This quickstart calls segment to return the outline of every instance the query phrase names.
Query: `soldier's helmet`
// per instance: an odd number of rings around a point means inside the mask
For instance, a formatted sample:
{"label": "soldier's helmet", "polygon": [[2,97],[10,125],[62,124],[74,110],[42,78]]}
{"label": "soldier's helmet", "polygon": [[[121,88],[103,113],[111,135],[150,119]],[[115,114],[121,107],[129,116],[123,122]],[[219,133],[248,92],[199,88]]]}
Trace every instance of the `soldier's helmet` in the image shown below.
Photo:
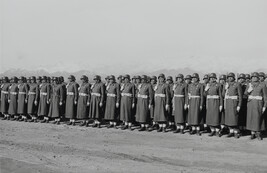
{"label": "soldier's helmet", "polygon": [[136,76],[133,76],[132,79],[133,80],[137,78]]}
{"label": "soldier's helmet", "polygon": [[217,79],[217,77],[215,73],[211,73],[209,76],[209,78],[213,78]]}
{"label": "soldier's helmet", "polygon": [[99,75],[95,75],[93,79],[94,80],[101,80],[101,77]]}
{"label": "soldier's helmet", "polygon": [[165,79],[165,76],[162,72],[160,75],[159,73],[158,80],[160,77]]}
{"label": "soldier's helmet", "polygon": [[75,80],[75,76],[73,75],[71,75],[67,78],[70,79]]}
{"label": "soldier's helmet", "polygon": [[259,73],[258,72],[254,72],[251,74],[251,78],[254,77],[260,78],[259,77]]}
{"label": "soldier's helmet", "polygon": [[119,75],[117,78],[118,80],[121,79],[122,79],[122,75]]}
{"label": "soldier's helmet", "polygon": [[59,79],[60,82],[64,82],[64,77],[62,76],[60,76]]}
{"label": "soldier's helmet", "polygon": [[184,79],[184,75],[182,74],[178,74],[176,77],[176,79],[179,78]]}
{"label": "soldier's helmet", "polygon": [[141,76],[137,75],[136,78],[137,79],[141,80]]}
{"label": "soldier's helmet", "polygon": [[109,76],[107,76],[106,75],[105,80],[109,80]]}
{"label": "soldier's helmet", "polygon": [[203,80],[208,79],[209,79],[209,75],[207,74],[206,73],[203,77]]}
{"label": "soldier's helmet", "polygon": [[40,77],[39,75],[36,79],[36,80],[40,80],[41,82],[42,78],[41,75]]}
{"label": "soldier's helmet", "polygon": [[226,80],[226,75],[222,74],[221,76],[220,74],[219,80]]}
{"label": "soldier's helmet", "polygon": [[251,79],[251,78],[250,74],[246,74],[245,77],[247,79]]}
{"label": "soldier's helmet", "polygon": [[17,79],[20,80],[24,81],[25,77],[23,76],[21,76]]}
{"label": "soldier's helmet", "polygon": [[4,76],[3,78],[3,82],[4,81],[8,82],[9,80],[10,79],[6,76]]}
{"label": "soldier's helmet", "polygon": [[109,78],[110,80],[114,80],[115,82],[115,76],[114,75],[110,75]]}
{"label": "soldier's helmet", "polygon": [[264,72],[259,72],[259,77],[263,77],[266,78],[266,76]]}
{"label": "soldier's helmet", "polygon": [[142,74],[141,79],[147,80],[147,76],[145,75],[143,75]]}
{"label": "soldier's helmet", "polygon": [[173,81],[173,80],[172,76],[167,76],[166,80]]}
{"label": "soldier's helmet", "polygon": [[157,80],[157,76],[151,76],[150,79],[153,80]]}
{"label": "soldier's helmet", "polygon": [[197,73],[193,73],[192,78],[195,78],[199,79],[199,74]]}
{"label": "soldier's helmet", "polygon": [[42,80],[47,80],[47,76],[42,76]]}
{"label": "soldier's helmet", "polygon": [[124,74],[124,80],[126,78],[130,80],[130,75],[126,74],[125,76]]}
{"label": "soldier's helmet", "polygon": [[233,72],[229,72],[231,73],[228,73],[227,78],[231,77],[235,78],[235,74]]}
{"label": "soldier's helmet", "polygon": [[80,79],[81,80],[88,80],[88,77],[86,75],[82,75]]}
{"label": "soldier's helmet", "polygon": [[238,79],[246,79],[246,75],[242,73],[240,75],[239,73]]}
{"label": "soldier's helmet", "polygon": [[17,80],[19,79],[15,76],[13,76],[12,80],[15,82],[19,81]]}
{"label": "soldier's helmet", "polygon": [[186,75],[185,80],[191,80],[192,78],[192,76],[190,75]]}

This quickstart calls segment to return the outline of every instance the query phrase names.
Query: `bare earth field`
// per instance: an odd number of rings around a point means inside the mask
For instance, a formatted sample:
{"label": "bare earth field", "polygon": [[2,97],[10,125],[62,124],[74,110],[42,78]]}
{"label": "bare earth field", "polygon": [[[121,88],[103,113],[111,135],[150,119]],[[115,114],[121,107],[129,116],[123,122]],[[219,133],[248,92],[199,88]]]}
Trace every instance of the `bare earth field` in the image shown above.
{"label": "bare earth field", "polygon": [[183,135],[170,133],[144,132],[114,129],[98,129],[74,126],[46,124],[5,121],[0,120],[0,173],[7,173],[15,172],[20,173],[43,172],[47,173],[52,172],[146,172],[208,172],[212,173],[221,172],[225,173],[234,172],[267,172],[267,137],[262,141],[255,140],[251,141],[248,135],[239,139],[222,137],[210,137],[206,134],[200,136],[191,136],[187,133]]}

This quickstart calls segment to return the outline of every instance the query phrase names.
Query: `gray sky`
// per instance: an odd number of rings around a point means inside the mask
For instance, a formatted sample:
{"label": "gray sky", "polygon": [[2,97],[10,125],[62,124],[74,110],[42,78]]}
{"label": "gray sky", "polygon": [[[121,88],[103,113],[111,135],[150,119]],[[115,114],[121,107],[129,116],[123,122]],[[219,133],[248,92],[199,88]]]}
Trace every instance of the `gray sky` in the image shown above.
{"label": "gray sky", "polygon": [[267,0],[261,0],[171,0],[0,0],[1,4],[1,65],[0,72],[13,68],[31,69],[44,69],[52,72],[65,70],[70,71],[84,70],[101,71],[108,73],[131,73],[141,71],[153,71],[161,69],[175,69],[187,67],[204,72],[219,72],[223,70],[242,72],[249,72],[261,68],[267,69]]}

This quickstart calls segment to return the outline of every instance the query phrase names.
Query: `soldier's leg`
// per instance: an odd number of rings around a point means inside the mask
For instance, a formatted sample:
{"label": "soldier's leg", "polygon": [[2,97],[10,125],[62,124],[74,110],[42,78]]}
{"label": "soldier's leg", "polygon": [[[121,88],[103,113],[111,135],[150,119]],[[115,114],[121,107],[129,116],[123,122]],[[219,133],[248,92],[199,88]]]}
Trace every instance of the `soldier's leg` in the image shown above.
{"label": "soldier's leg", "polygon": [[234,130],[234,135],[236,139],[237,137],[237,140],[240,136],[240,131],[238,127],[235,127]]}
{"label": "soldier's leg", "polygon": [[215,135],[216,131],[215,132],[215,127],[211,126],[210,127],[211,133],[208,135],[211,137]]}

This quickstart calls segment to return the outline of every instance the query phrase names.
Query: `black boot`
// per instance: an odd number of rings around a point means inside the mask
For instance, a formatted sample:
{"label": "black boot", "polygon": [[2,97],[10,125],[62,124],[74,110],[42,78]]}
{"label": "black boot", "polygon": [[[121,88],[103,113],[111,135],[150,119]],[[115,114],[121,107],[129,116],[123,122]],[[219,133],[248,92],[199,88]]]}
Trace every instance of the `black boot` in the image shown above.
{"label": "black boot", "polygon": [[66,124],[68,125],[72,125],[72,122],[71,121]]}
{"label": "black boot", "polygon": [[45,119],[43,120],[41,120],[40,123],[46,123],[47,120]]}
{"label": "black boot", "polygon": [[85,126],[86,124],[86,122],[84,121],[80,124],[78,125],[81,126]]}
{"label": "black boot", "polygon": [[212,132],[207,136],[209,136],[211,137],[215,135],[215,131],[214,131]]}
{"label": "black boot", "polygon": [[256,135],[255,134],[251,134],[251,138],[250,139],[252,140],[256,138]]}
{"label": "black boot", "polygon": [[197,132],[195,130],[191,130],[190,135],[193,135]]}
{"label": "black boot", "polygon": [[234,133],[230,133],[226,136],[229,138],[234,136]]}
{"label": "black boot", "polygon": [[259,140],[263,140],[261,133],[262,132],[257,132],[257,139]]}
{"label": "black boot", "polygon": [[180,131],[180,129],[176,129],[173,133],[179,133]]}
{"label": "black boot", "polygon": [[27,122],[34,122],[34,119],[32,119]]}
{"label": "black boot", "polygon": [[128,128],[128,125],[123,125],[121,128],[121,130],[124,130]]}
{"label": "black boot", "polygon": [[145,127],[141,127],[138,131],[145,131]]}
{"label": "black boot", "polygon": [[163,128],[162,127],[158,127],[160,128],[156,131],[158,132],[162,132]]}

